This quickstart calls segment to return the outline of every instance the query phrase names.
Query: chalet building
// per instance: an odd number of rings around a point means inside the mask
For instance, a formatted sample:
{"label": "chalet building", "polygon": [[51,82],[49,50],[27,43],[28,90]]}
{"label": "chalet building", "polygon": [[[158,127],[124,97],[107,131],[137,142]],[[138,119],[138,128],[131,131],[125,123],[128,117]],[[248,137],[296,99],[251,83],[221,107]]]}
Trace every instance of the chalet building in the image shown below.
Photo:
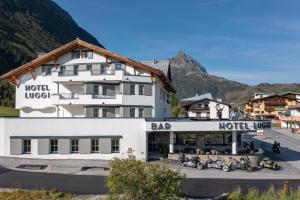
{"label": "chalet building", "polygon": [[185,117],[195,118],[214,119],[219,119],[218,112],[218,110],[221,114],[222,119],[229,119],[230,105],[227,104],[213,99],[211,93],[206,93],[208,94],[199,95],[197,94],[193,97],[188,98],[180,100],[180,104],[181,104],[185,111]]}
{"label": "chalet building", "polygon": [[285,116],[281,117],[280,120],[282,121],[281,126],[281,128],[284,128],[291,129],[292,133],[300,133],[300,103],[295,104],[297,105],[290,106],[289,105],[288,110],[285,114]]}
{"label": "chalet building", "polygon": [[[241,147],[238,139],[242,133],[270,127],[270,121],[259,121],[201,120],[195,121],[188,117],[180,119],[171,118],[169,97],[176,92],[171,83],[171,75],[169,61],[146,61],[138,62],[81,40],[77,39],[35,59],[1,76],[1,80],[5,80],[16,86],[16,102],[15,107],[20,110],[20,117],[12,118],[0,117],[0,156],[47,159],[102,159],[107,160],[117,157],[122,158],[131,152],[137,159],[146,160],[154,157],[160,153],[163,145],[167,147],[167,151],[171,154],[175,153],[179,146],[183,148],[191,144],[184,138],[193,138],[198,142],[192,144],[201,147],[206,144],[215,145],[229,145],[230,153],[236,155]],[[207,102],[212,109],[218,105],[223,108],[223,117],[227,119],[227,108],[225,104],[208,99],[194,101],[206,109]],[[206,116],[215,119],[215,111],[206,111]],[[209,136],[219,134],[224,135],[216,140]],[[197,116],[203,116],[198,112]],[[197,107],[196,110],[202,109]]]}
{"label": "chalet building", "polygon": [[268,95],[261,98],[254,98],[248,101],[248,102],[245,106],[245,110],[248,115],[252,118],[257,119],[270,119],[279,118],[284,115],[285,112],[288,111],[288,107],[296,104],[298,100],[298,96],[295,94],[290,93],[286,93],[284,94]]}

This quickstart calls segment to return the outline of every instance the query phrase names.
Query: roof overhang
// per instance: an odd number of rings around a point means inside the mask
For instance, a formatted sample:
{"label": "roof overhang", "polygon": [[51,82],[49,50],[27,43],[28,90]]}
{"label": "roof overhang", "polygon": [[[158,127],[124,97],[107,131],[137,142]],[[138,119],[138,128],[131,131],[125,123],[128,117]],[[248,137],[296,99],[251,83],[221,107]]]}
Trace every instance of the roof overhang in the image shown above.
{"label": "roof overhang", "polygon": [[49,62],[54,61],[55,65],[58,58],[67,53],[73,50],[80,48],[86,48],[91,50],[104,56],[108,59],[114,59],[132,66],[132,67],[141,69],[151,73],[152,76],[157,76],[164,84],[164,88],[168,91],[175,94],[176,92],[175,88],[172,85],[170,81],[162,71],[151,67],[144,64],[119,55],[97,46],[81,40],[77,39],[56,49],[21,66],[15,69],[8,72],[0,77],[1,80],[6,80],[15,84],[17,84],[17,79],[22,75],[26,73],[34,71],[38,67]]}

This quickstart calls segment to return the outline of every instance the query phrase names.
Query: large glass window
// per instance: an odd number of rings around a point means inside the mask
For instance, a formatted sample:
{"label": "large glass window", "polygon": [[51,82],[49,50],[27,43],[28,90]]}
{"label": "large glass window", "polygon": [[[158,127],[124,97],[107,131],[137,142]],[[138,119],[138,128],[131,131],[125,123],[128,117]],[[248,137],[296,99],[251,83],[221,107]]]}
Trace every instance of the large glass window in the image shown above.
{"label": "large glass window", "polygon": [[139,108],[139,117],[144,117],[144,108]]}
{"label": "large glass window", "polygon": [[144,85],[139,85],[139,95],[144,95]]}
{"label": "large glass window", "polygon": [[79,140],[77,139],[72,139],[71,142],[71,153],[78,153],[79,151]]}
{"label": "large glass window", "polygon": [[220,133],[206,133],[205,136],[205,146],[221,146],[225,145],[224,140],[224,135]]}
{"label": "large glass window", "polygon": [[52,74],[52,66],[45,66],[45,75],[48,76]]}
{"label": "large glass window", "polygon": [[135,84],[130,84],[130,95],[135,95]]}
{"label": "large glass window", "polygon": [[58,140],[56,139],[51,139],[50,142],[50,153],[54,154],[58,153]]}
{"label": "large glass window", "polygon": [[112,153],[119,153],[120,152],[119,139],[113,138],[112,137],[111,143],[112,141],[111,145],[112,143],[112,149],[111,147]]}
{"label": "large glass window", "polygon": [[79,65],[74,65],[73,68],[74,72],[73,70],[74,75],[78,75],[79,67]]}
{"label": "large glass window", "polygon": [[99,117],[99,108],[93,108],[93,117]]}
{"label": "large glass window", "polygon": [[81,58],[80,57],[80,51],[75,51],[71,53],[72,60],[73,59]]}
{"label": "large glass window", "polygon": [[135,108],[130,108],[130,117],[135,117]]}
{"label": "large glass window", "polygon": [[107,117],[108,111],[106,108],[103,108],[102,111],[102,117]]}
{"label": "large glass window", "polygon": [[99,153],[99,140],[97,139],[92,139],[91,142],[91,152],[94,153]]}
{"label": "large glass window", "polygon": [[115,66],[115,70],[122,70],[122,64],[120,63],[116,63]]}
{"label": "large glass window", "polygon": [[31,140],[26,139],[24,140],[23,141],[23,153],[26,154],[30,154],[31,152]]}

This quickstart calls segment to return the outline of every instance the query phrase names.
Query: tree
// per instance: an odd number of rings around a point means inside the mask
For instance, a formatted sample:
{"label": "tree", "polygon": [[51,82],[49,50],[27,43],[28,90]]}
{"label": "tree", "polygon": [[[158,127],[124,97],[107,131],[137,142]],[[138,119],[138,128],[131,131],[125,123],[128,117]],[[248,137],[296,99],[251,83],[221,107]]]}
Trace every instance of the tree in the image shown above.
{"label": "tree", "polygon": [[180,199],[181,193],[180,185],[184,178],[180,171],[174,171],[166,166],[159,165],[155,164],[151,164],[141,161],[137,160],[132,157],[127,158],[129,159],[120,159],[116,158],[110,161],[110,165],[111,169],[106,181],[107,186],[109,191],[109,199],[120,199],[143,200],[169,200]]}

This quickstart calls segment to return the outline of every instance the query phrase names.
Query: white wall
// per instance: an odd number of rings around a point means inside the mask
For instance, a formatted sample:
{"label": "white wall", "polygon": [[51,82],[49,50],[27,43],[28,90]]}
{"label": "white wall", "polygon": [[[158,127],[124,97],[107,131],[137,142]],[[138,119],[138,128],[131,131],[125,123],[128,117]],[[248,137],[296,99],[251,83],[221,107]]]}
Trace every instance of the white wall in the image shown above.
{"label": "white wall", "polygon": [[146,159],[147,152],[146,151],[146,124],[144,119],[124,119],[120,118],[112,119],[72,118],[59,119],[57,118],[40,119],[36,118],[0,118],[0,129],[2,129],[0,136],[0,156],[10,156],[10,136],[25,136],[29,138],[32,136],[70,136],[74,137],[79,136],[123,136],[120,140],[120,153],[106,154],[77,154],[61,155],[57,154],[43,155],[37,155],[37,147],[33,140],[32,151],[34,153],[27,155],[26,154],[20,155],[13,155],[13,157],[21,157],[40,158],[51,159],[55,158],[72,159],[111,159],[114,157],[126,157],[128,148],[133,148],[133,154],[139,159]]}
{"label": "white wall", "polygon": [[[155,115],[153,115],[157,118],[161,118],[170,117],[171,115],[171,107],[170,102],[168,105],[167,101],[160,98],[160,90],[162,89],[163,85],[163,83],[157,78],[155,78],[155,84],[153,88],[154,88],[153,95],[154,93],[154,98],[155,106],[154,104],[155,111]],[[163,90],[167,93],[164,89]]]}

